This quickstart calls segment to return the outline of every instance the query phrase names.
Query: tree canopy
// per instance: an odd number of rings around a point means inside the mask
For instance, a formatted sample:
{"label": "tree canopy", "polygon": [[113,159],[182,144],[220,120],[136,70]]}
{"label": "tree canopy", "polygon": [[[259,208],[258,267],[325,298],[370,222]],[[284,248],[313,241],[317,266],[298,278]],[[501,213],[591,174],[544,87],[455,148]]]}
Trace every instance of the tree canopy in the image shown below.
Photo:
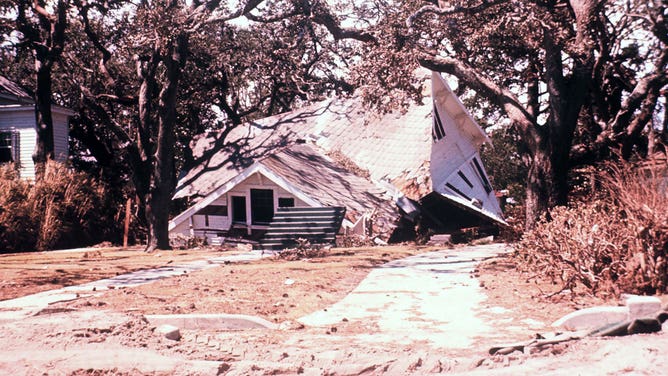
{"label": "tree canopy", "polygon": [[527,214],[528,224],[550,207],[567,203],[567,172],[575,165],[594,162],[618,150],[623,158],[629,158],[635,153],[646,154],[651,131],[656,127],[652,116],[666,104],[660,101],[668,81],[668,35],[666,21],[666,3],[659,0],[641,1],[569,0],[524,0],[424,1],[391,2],[371,29],[378,40],[377,45],[366,45],[358,73],[370,102],[386,106],[395,106],[396,88],[413,96],[419,92],[416,83],[407,78],[418,65],[457,77],[461,90],[470,89],[505,117],[520,135],[520,147],[529,168],[527,187]]}
{"label": "tree canopy", "polygon": [[[444,1],[428,0],[341,2],[318,0],[247,0],[238,2],[193,0],[60,0],[55,2],[16,0],[0,0],[2,44],[0,71],[21,82],[32,82],[38,107],[38,124],[44,124],[36,159],[48,158],[49,107],[53,101],[79,111],[70,131],[81,163],[98,170],[108,181],[129,183],[144,209],[149,229],[149,249],[168,247],[167,223],[177,172],[195,162],[187,151],[193,135],[213,129],[229,130],[247,120],[283,112],[334,93],[360,91],[369,105],[384,111],[422,101],[423,90],[416,69],[423,67],[457,77],[459,94],[471,96],[475,114],[492,114],[516,134],[519,150],[527,167],[527,224],[549,208],[566,202],[568,192],[567,175],[573,166],[610,157],[618,150],[623,159],[657,146],[652,131],[665,138],[668,121],[656,125],[659,111],[666,108],[668,45],[665,3],[660,0],[460,0]],[[232,152],[242,145],[220,140]]]}

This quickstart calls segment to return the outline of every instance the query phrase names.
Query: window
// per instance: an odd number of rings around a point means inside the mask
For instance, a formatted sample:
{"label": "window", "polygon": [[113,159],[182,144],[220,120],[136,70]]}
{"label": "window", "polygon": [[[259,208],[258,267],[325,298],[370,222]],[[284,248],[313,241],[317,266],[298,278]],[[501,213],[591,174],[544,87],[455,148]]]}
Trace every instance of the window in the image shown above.
{"label": "window", "polygon": [[432,137],[434,142],[438,141],[442,139],[446,136],[444,130],[444,128],[437,109],[436,103],[434,101],[433,112],[433,120]]}
{"label": "window", "polygon": [[210,205],[198,211],[197,214],[202,215],[224,216],[228,216],[228,207],[225,205]]}
{"label": "window", "polygon": [[446,183],[446,187],[453,191],[468,201],[471,201],[471,198],[460,190],[451,184],[450,183]]}
{"label": "window", "polygon": [[480,163],[477,158],[473,158],[472,162],[476,170],[485,190],[488,194],[493,191],[490,183],[487,178],[485,173]]}
{"label": "window", "polygon": [[278,198],[278,207],[294,207],[295,205],[294,198]]}
{"label": "window", "polygon": [[473,188],[473,184],[471,182],[461,170],[460,171],[459,169],[458,174],[463,181],[471,188]]}
{"label": "window", "polygon": [[9,131],[0,131],[0,163],[14,162],[18,164],[20,160],[19,151],[19,133],[13,129]]}

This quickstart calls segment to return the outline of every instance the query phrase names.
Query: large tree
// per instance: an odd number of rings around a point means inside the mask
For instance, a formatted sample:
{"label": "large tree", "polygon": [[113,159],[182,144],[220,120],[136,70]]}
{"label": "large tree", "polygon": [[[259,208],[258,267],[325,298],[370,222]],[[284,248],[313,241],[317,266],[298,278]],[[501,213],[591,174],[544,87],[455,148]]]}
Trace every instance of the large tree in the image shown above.
{"label": "large tree", "polygon": [[360,81],[387,90],[369,90],[367,95],[375,104],[390,105],[397,89],[419,97],[418,83],[410,79],[418,66],[452,75],[458,79],[460,89],[471,89],[505,116],[521,136],[521,148],[529,169],[527,183],[527,225],[531,226],[536,218],[553,206],[566,204],[568,192],[568,173],[573,166],[606,157],[612,149],[619,149],[624,158],[646,149],[648,131],[659,102],[660,92],[668,82],[668,36],[665,16],[666,4],[660,0],[611,1],[597,0],[519,0],[425,1],[411,0],[390,5],[372,28],[380,43],[367,46],[361,67]]}
{"label": "large tree", "polygon": [[[188,161],[186,146],[193,136],[208,129],[223,128],[228,130],[246,120],[288,110],[296,105],[314,100],[329,90],[350,89],[340,78],[333,40],[326,31],[344,33],[326,6],[311,7],[308,1],[243,1],[235,10],[218,1],[175,1],[140,1],[128,7],[112,10],[78,1],[79,16],[72,28],[87,38],[76,43],[67,51],[66,76],[70,86],[69,94],[78,93],[80,113],[73,134],[100,164],[108,164],[107,169],[127,171],[145,214],[148,227],[148,250],[169,248],[168,227],[169,209],[179,167]],[[241,145],[227,142],[229,152],[238,152]],[[244,16],[244,22],[230,23]]]}
{"label": "large tree", "polygon": [[15,42],[18,48],[24,48],[31,52],[33,57],[32,82],[32,87],[34,95],[37,132],[36,144],[33,155],[37,179],[41,178],[45,161],[54,159],[53,123],[51,107],[53,94],[52,89],[52,75],[55,65],[60,59],[66,40],[65,31],[67,27],[70,4],[68,0],[60,0],[48,3],[43,0],[3,0],[0,4],[0,11],[6,16],[0,21],[4,24],[3,29],[10,31],[7,24],[11,21],[8,15],[15,15],[13,22],[18,33],[2,43]]}

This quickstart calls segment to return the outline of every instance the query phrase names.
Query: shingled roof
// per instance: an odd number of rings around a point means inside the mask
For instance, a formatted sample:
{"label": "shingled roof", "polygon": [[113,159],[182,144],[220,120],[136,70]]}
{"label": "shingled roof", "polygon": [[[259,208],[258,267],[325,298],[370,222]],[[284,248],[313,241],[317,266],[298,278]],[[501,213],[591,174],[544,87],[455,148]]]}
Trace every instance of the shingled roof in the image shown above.
{"label": "shingled roof", "polygon": [[21,102],[28,101],[32,101],[32,98],[28,92],[17,84],[11,81],[4,76],[0,76],[0,97],[17,101]]}
{"label": "shingled roof", "polygon": [[294,144],[275,149],[273,153],[258,159],[250,166],[219,169],[214,175],[219,178],[216,188],[201,201],[173,219],[171,226],[174,227],[201,208],[209,204],[225,193],[236,184],[236,180],[242,180],[254,173],[262,173],[284,188],[303,200],[318,206],[346,206],[346,219],[354,223],[364,214],[375,213],[374,233],[388,237],[396,226],[395,222],[398,217],[398,212],[389,193],[363,177],[358,176],[344,168],[335,161],[320,152],[316,146],[305,144]]}
{"label": "shingled roof", "polygon": [[205,196],[219,185],[228,175],[249,165],[257,158],[271,153],[274,148],[299,142],[311,142],[325,153],[344,156],[350,163],[367,172],[370,179],[375,182],[388,182],[408,197],[418,199],[432,190],[429,175],[429,166],[431,135],[431,105],[412,106],[404,113],[397,112],[379,115],[365,109],[357,97],[332,99],[283,114],[274,116],[240,126],[232,131],[225,142],[220,139],[222,131],[200,136],[192,145],[193,155],[202,162],[189,171],[179,182],[174,198]]}

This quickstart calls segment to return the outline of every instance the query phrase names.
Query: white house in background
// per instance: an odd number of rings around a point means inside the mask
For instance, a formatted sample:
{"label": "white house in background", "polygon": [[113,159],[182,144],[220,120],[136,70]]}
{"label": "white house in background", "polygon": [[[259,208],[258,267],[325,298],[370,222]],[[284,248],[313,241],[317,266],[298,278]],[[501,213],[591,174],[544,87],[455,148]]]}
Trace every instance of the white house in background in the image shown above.
{"label": "white house in background", "polygon": [[[28,92],[15,83],[0,75],[0,163],[14,162],[20,170],[20,177],[27,179],[34,179],[35,175],[34,166],[32,155],[36,145],[37,133],[34,101]],[[73,111],[63,107],[52,105],[54,148],[54,156],[56,161],[66,161],[69,153],[68,139],[69,135],[69,117],[74,115]]]}
{"label": "white house in background", "polygon": [[[186,199],[189,207],[170,221],[170,235],[206,237],[211,241],[231,233],[263,236],[275,232],[283,234],[301,231],[290,224],[298,219],[284,219],[285,206],[303,214],[327,207],[344,208],[345,216],[336,231],[368,234],[386,241],[404,241],[406,233],[416,229],[416,220],[437,232],[447,232],[488,223],[506,223],[478,153],[480,147],[488,138],[439,74],[431,74],[433,100],[424,105],[412,105],[406,111],[379,115],[368,112],[358,98],[335,98],[286,113],[259,120],[236,128],[222,141],[220,130],[200,136],[191,145],[193,155],[199,163],[184,174],[177,185],[175,199]],[[276,212],[280,223],[271,222]],[[317,223],[314,219],[298,221]]]}

